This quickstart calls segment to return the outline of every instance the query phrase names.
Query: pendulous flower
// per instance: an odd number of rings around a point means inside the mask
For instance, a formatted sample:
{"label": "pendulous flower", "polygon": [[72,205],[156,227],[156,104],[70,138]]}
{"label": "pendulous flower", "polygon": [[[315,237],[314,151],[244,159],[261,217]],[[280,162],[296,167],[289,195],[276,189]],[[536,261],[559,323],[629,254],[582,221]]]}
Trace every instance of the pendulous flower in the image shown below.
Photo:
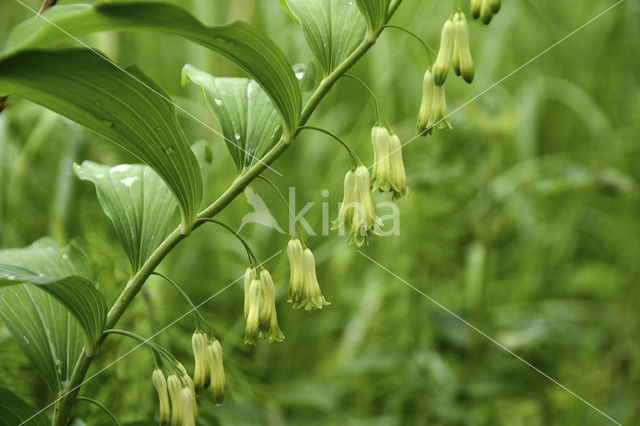
{"label": "pendulous flower", "polygon": [[457,12],[454,18],[456,29],[456,36],[454,45],[453,62],[456,74],[462,76],[465,81],[469,84],[473,82],[475,70],[469,44],[469,28],[464,14],[460,12]]}
{"label": "pendulous flower", "polygon": [[391,134],[389,141],[389,150],[390,152],[389,157],[391,174],[390,174],[391,188],[393,192],[393,199],[404,197],[408,194],[407,178],[403,161],[402,144],[397,134]]}
{"label": "pendulous flower", "polygon": [[152,380],[154,387],[158,393],[159,399],[159,421],[161,426],[167,425],[170,419],[170,409],[168,392],[167,383],[165,376],[160,368],[156,368],[153,372],[152,376]]}
{"label": "pendulous flower", "polygon": [[433,71],[434,81],[437,86],[441,86],[445,83],[450,67],[454,42],[456,34],[455,23],[450,19],[445,22],[441,34],[440,46],[437,57],[433,67]]}
{"label": "pendulous flower", "polygon": [[260,336],[265,340],[269,342],[284,340],[284,335],[280,329],[278,323],[275,302],[275,288],[272,277],[266,269],[262,269],[260,272],[260,279],[263,301],[263,305],[259,315],[259,322]]}
{"label": "pendulous flower", "polygon": [[189,387],[183,387],[180,392],[180,395],[183,412],[182,426],[195,426],[197,419],[190,407],[192,407],[195,403],[194,395]]}
{"label": "pendulous flower", "polygon": [[359,247],[366,243],[368,240],[370,232],[374,231],[375,226],[381,226],[382,224],[376,213],[372,198],[370,186],[370,175],[366,166],[360,165],[355,169],[354,202],[352,223],[349,241],[354,243]]}
{"label": "pendulous flower", "polygon": [[403,162],[401,142],[398,136],[390,133],[387,129],[381,126],[375,126],[372,131],[372,141],[374,148],[374,158],[372,178],[372,189],[384,192],[393,192],[393,199],[405,196],[407,192],[406,174]]}
{"label": "pendulous flower", "polygon": [[248,315],[250,299],[250,293],[249,288],[251,283],[256,277],[255,269],[250,267],[245,271],[244,280],[244,309],[245,321]]}
{"label": "pendulous flower", "polygon": [[300,299],[295,303],[298,305],[293,307],[301,307],[308,311],[314,309],[322,309],[323,306],[331,304],[323,297],[317,278],[315,263],[315,258],[312,252],[309,248],[305,248],[303,252],[304,278],[304,289]]}
{"label": "pendulous flower", "polygon": [[183,405],[181,395],[182,384],[180,380],[176,374],[170,374],[167,380],[167,385],[171,403],[172,410],[172,414],[171,421],[172,426],[181,426],[183,421],[184,414],[183,413]]}
{"label": "pendulous flower", "polygon": [[191,415],[197,422],[198,415],[198,411],[196,397],[195,386],[193,381],[182,364],[178,362],[177,365],[178,370],[181,372],[181,376],[182,386],[188,388],[192,395],[191,402],[191,410],[189,410],[187,406],[182,406],[187,412],[183,411],[183,415],[186,420],[188,411]]}
{"label": "pendulous flower", "polygon": [[390,138],[389,131],[385,127],[378,125],[373,127],[371,134],[374,156],[374,161],[372,169],[372,188],[374,191],[379,190],[382,192],[388,192],[391,188],[391,170],[389,154],[390,154],[389,147]]}
{"label": "pendulous flower", "polygon": [[323,306],[330,304],[325,299],[321,292],[316,275],[315,263],[315,259],[310,249],[304,248],[298,239],[294,239],[289,241],[288,250],[287,249],[291,268],[291,279],[288,302],[292,303],[294,309],[303,308],[308,311],[314,309],[322,309]]}
{"label": "pendulous flower", "polygon": [[261,282],[257,279],[253,279],[250,284],[248,291],[249,295],[249,300],[246,320],[244,340],[246,344],[254,345],[256,342],[259,335],[259,314],[261,298]]}
{"label": "pendulous flower", "polygon": [[433,128],[441,129],[452,128],[447,119],[446,88],[444,84],[439,86],[435,84],[430,69],[425,74],[423,84],[423,96],[422,103],[419,115],[417,130],[419,135],[426,135],[432,133]]}
{"label": "pendulous flower", "polygon": [[292,239],[288,241],[287,250],[287,254],[290,266],[290,280],[288,298],[288,302],[296,304],[301,299],[304,291],[304,281],[303,246],[299,239]]}
{"label": "pendulous flower", "polygon": [[332,224],[332,229],[344,229],[351,226],[353,218],[353,213],[355,201],[355,170],[349,170],[346,174],[344,180],[344,193],[338,217]]}
{"label": "pendulous flower", "polygon": [[417,129],[419,135],[425,136],[433,132],[432,123],[434,94],[435,90],[435,85],[431,68],[425,72],[423,80],[423,92],[422,101],[419,113]]}
{"label": "pendulous flower", "polygon": [[195,365],[193,379],[195,389],[198,394],[209,385],[209,375],[206,351],[206,347],[208,338],[206,334],[198,330],[196,330],[192,336],[192,347],[194,355]]}
{"label": "pendulous flower", "polygon": [[214,339],[207,346],[206,350],[207,354],[208,368],[210,375],[210,381],[213,400],[216,405],[220,405],[224,398],[225,377],[223,365],[222,350],[221,346],[218,340]]}

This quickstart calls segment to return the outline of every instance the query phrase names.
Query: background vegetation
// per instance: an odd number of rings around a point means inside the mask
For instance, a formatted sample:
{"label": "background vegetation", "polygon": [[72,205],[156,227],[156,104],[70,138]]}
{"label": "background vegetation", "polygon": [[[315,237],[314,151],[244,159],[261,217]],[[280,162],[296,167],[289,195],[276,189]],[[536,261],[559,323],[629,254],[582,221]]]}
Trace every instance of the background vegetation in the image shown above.
{"label": "background vegetation", "polygon": [[[411,142],[404,153],[412,196],[397,203],[401,211],[401,235],[373,239],[365,253],[622,423],[639,424],[640,402],[640,220],[640,141],[640,3],[628,0],[451,117],[454,130]],[[285,303],[288,274],[287,256],[279,255],[267,265],[276,279],[280,323],[287,340],[278,344],[244,345],[241,283],[220,294],[201,308],[223,344],[227,377],[227,400],[217,409],[208,401],[201,403],[201,419],[207,424],[432,424],[577,425],[606,424],[608,420],[347,246],[343,237],[307,237],[317,257],[319,279],[330,306],[316,313],[294,311]],[[54,114],[17,98],[0,116],[0,248],[24,246],[46,234],[63,243],[73,239],[89,252],[107,301],[112,302],[125,284],[130,268],[108,220],[101,211],[92,184],[76,180],[70,164],[87,159],[113,165],[136,160]],[[606,8],[613,1],[509,0],[489,27],[471,21],[471,43],[477,66],[476,81],[470,87],[458,79],[447,85],[450,110],[455,109]],[[173,99],[211,126],[218,126],[195,88],[180,86],[180,70],[186,62],[219,76],[242,74],[226,60],[190,43],[164,35],[118,33],[85,38],[124,66],[135,63],[171,93]],[[421,92],[421,77],[428,64],[422,47],[402,33],[389,30],[353,72],[373,87],[395,131],[405,140],[413,136]],[[198,303],[240,277],[247,264],[240,245],[221,230],[213,227],[199,230],[169,256],[159,269],[180,283]],[[305,131],[274,166],[284,177],[266,173],[284,191],[295,185],[299,204],[329,201],[331,217],[335,216],[349,159],[327,137]],[[152,419],[158,406],[151,382],[152,360],[142,349],[127,356],[88,383],[84,391],[107,405],[123,422]],[[274,0],[177,1],[208,24],[243,19],[263,28],[283,49],[292,63],[312,60],[299,28]],[[367,163],[372,162],[369,133],[374,120],[372,104],[361,88],[345,79],[321,105],[311,124],[323,126],[344,137]],[[180,316],[189,307],[163,282],[153,277],[119,325],[147,336]],[[0,325],[0,382],[37,406],[45,406],[52,398],[5,327]],[[235,169],[221,139],[187,116],[181,118],[190,141],[205,140],[213,150],[213,162],[204,169],[207,201],[212,200],[235,179]],[[435,45],[450,2],[406,0],[392,22],[414,30]],[[158,337],[191,371],[193,319],[185,318]],[[263,260],[285,247],[287,237],[258,225],[249,225],[242,231]],[[0,15],[0,40],[32,13],[17,2],[5,0]],[[97,371],[133,347],[132,342],[112,336],[92,369]],[[285,227],[287,212],[266,184],[253,185]],[[220,217],[235,227],[251,208],[240,198]],[[109,420],[94,407],[78,405],[86,424],[108,424]],[[317,205],[306,217],[319,230],[321,211]],[[24,0],[37,10],[40,0]]]}

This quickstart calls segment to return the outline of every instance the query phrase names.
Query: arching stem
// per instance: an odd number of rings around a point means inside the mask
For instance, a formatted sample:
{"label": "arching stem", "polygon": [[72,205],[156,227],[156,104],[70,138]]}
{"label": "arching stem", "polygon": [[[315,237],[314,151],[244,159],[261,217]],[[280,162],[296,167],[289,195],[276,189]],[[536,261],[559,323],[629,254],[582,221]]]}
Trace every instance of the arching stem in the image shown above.
{"label": "arching stem", "polygon": [[327,130],[319,127],[311,126],[301,126],[298,130],[303,130],[307,129],[310,130],[314,130],[325,134],[329,136],[342,145],[346,149],[350,156],[353,164],[354,168],[363,163],[358,159],[358,157],[355,153],[344,141],[334,134]]}
{"label": "arching stem", "polygon": [[226,224],[218,220],[210,218],[197,219],[199,220],[195,223],[206,223],[204,222],[214,223],[224,228],[234,235],[243,245],[245,249],[249,262],[252,266],[259,263],[256,257],[252,251],[250,247],[242,237],[232,228]]}
{"label": "arching stem", "polygon": [[164,279],[168,282],[179,292],[192,308],[196,316],[197,328],[203,327],[207,333],[211,335],[212,331],[208,324],[191,299],[181,287],[173,280],[161,273],[155,271],[150,274],[155,275],[160,277]]}
{"label": "arching stem", "polygon": [[93,399],[86,397],[82,396],[78,396],[77,400],[89,402],[89,403],[93,404],[98,407],[108,415],[113,421],[117,426],[120,426],[120,423],[112,412],[99,402]]}
{"label": "arching stem", "polygon": [[420,36],[414,32],[403,27],[397,25],[387,24],[382,27],[385,28],[391,28],[396,29],[402,31],[411,36],[420,42],[426,50],[427,54],[432,62],[434,61],[437,54],[433,48]]}
{"label": "arching stem", "polygon": [[377,97],[370,87],[363,81],[359,78],[351,74],[345,73],[343,77],[349,78],[355,81],[365,89],[369,93],[373,100],[375,105],[376,123],[381,123],[381,117],[384,117],[385,121],[388,127],[388,122],[381,109]]}
{"label": "arching stem", "polygon": [[[290,217],[291,218],[295,219],[295,215],[289,204],[284,196],[277,186],[273,182],[267,178],[261,175],[260,174],[257,178],[262,180],[269,184],[275,191],[287,209]],[[304,240],[302,234],[296,221],[294,219],[294,225],[296,230],[296,234],[304,246]]]}
{"label": "arching stem", "polygon": [[154,342],[149,339],[150,338],[145,338],[127,330],[117,329],[108,329],[103,332],[104,335],[115,334],[125,336],[139,342],[150,350],[154,359],[157,364],[161,363],[162,359],[169,360],[169,364],[171,365],[175,359],[168,351]]}

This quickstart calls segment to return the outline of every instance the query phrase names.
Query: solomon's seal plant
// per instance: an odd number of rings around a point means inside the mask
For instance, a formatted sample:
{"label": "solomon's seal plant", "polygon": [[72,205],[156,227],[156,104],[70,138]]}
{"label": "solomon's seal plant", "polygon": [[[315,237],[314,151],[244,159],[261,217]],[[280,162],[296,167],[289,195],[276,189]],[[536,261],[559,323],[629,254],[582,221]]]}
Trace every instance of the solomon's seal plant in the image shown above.
{"label": "solomon's seal plant", "polygon": [[[60,114],[101,135],[139,159],[142,164],[103,165],[87,161],[73,167],[78,177],[95,185],[97,197],[130,261],[131,273],[118,298],[109,306],[97,286],[90,264],[80,248],[72,244],[62,248],[47,238],[25,248],[0,251],[0,287],[13,287],[0,293],[6,307],[24,305],[23,318],[36,317],[38,305],[50,307],[39,323],[29,322],[0,307],[0,313],[46,383],[54,400],[45,410],[52,411],[52,425],[69,425],[90,367],[107,338],[130,338],[149,349],[156,365],[148,370],[158,398],[157,418],[162,425],[194,426],[198,420],[198,404],[207,389],[215,406],[223,403],[225,387],[222,343],[215,337],[208,322],[176,281],[155,271],[162,261],[181,241],[206,224],[213,223],[231,232],[247,253],[248,266],[244,274],[244,343],[280,342],[285,338],[278,322],[276,289],[286,277],[270,275],[248,242],[236,230],[215,218],[292,145],[303,128],[319,131],[337,141],[349,156],[353,167],[345,171],[343,201],[333,227],[359,248],[384,228],[374,206],[372,192],[380,191],[395,199],[408,194],[402,139],[388,124],[372,90],[362,80],[346,73],[373,47],[386,28],[397,28],[418,39],[432,57],[431,46],[413,31],[389,23],[398,8],[408,0],[282,0],[287,12],[295,17],[317,62],[293,67],[276,44],[259,30],[243,22],[220,26],[206,26],[188,12],[169,3],[124,1],[83,5],[54,5],[39,18],[20,24],[0,55],[0,94],[4,108],[6,95],[25,98]],[[200,88],[207,106],[218,121],[238,173],[231,185],[211,204],[200,210],[204,190],[200,166],[177,117],[175,105],[161,87],[136,67],[124,69],[86,46],[52,50],[52,46],[95,32],[126,30],[176,34],[226,57],[246,73],[246,78],[216,76],[187,64],[182,69],[183,84],[191,83]],[[191,306],[196,325],[191,341],[195,368],[191,373],[165,348],[151,339],[115,327],[152,274],[164,278]],[[456,6],[442,28],[438,56],[415,87],[424,90],[418,117],[417,134],[425,136],[437,129],[451,128],[447,114],[445,84],[450,68],[471,84],[475,70],[469,44],[469,29],[463,11]],[[321,102],[344,76],[356,81],[372,95],[376,104],[376,123],[371,132],[373,164],[368,167],[347,143],[327,129],[306,125]],[[298,229],[285,248],[290,264],[288,301],[295,309],[319,310],[330,304],[322,293],[313,253]],[[471,0],[471,16],[488,23],[501,7],[499,0]],[[48,351],[61,347],[64,371]],[[26,422],[49,414],[29,411],[21,420]],[[66,350],[57,339],[62,336],[70,342]],[[302,90],[311,92],[304,107]],[[180,213],[180,223],[173,222],[175,211]],[[34,297],[24,285],[38,289]]]}

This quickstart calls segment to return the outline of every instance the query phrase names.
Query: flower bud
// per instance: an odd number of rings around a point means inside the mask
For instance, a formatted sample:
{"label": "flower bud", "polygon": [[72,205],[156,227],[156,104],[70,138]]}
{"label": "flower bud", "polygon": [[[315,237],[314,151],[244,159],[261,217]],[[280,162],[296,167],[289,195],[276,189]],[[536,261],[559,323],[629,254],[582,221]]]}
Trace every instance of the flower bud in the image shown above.
{"label": "flower bud", "polygon": [[158,367],[153,372],[152,377],[152,381],[155,388],[158,394],[159,398],[159,420],[161,426],[167,425],[170,419],[170,409],[167,382],[163,373]]}
{"label": "flower bud", "polygon": [[441,34],[440,46],[436,60],[433,67],[434,82],[438,86],[442,85],[446,81],[447,75],[449,71],[452,55],[453,46],[455,38],[455,26],[453,21],[449,18],[444,25]]}
{"label": "flower bud", "polygon": [[200,331],[196,331],[192,336],[192,346],[195,362],[193,381],[198,394],[208,386],[209,375],[208,374],[208,367],[206,353],[207,335]]}
{"label": "flower bud", "polygon": [[433,104],[435,85],[432,72],[429,68],[425,73],[423,81],[423,92],[422,101],[419,114],[417,129],[419,135],[425,136],[432,133],[431,122],[433,111]]}
{"label": "flower bud", "polygon": [[494,15],[489,5],[489,0],[483,0],[480,15],[480,17],[482,21],[485,25],[488,25],[491,21]]}
{"label": "flower bud", "polygon": [[389,140],[389,131],[384,127],[376,125],[372,130],[371,136],[373,145],[374,159],[372,174],[373,182],[373,190],[379,190],[383,192],[389,191],[391,187],[390,179]]}
{"label": "flower bud", "polygon": [[195,426],[196,422],[196,418],[191,408],[195,402],[193,394],[191,390],[187,387],[183,387],[180,392],[181,404],[182,404],[183,414],[182,426]]}
{"label": "flower bud", "polygon": [[213,400],[216,405],[220,405],[223,401],[224,395],[225,378],[223,364],[222,349],[220,344],[216,339],[208,344],[207,349],[207,355],[210,375],[211,389],[213,397]]}
{"label": "flower bud", "polygon": [[389,154],[391,172],[390,177],[391,183],[391,187],[394,193],[393,199],[405,197],[408,191],[406,174],[403,160],[402,145],[400,139],[395,133],[390,136],[390,146],[389,144],[390,156]]}
{"label": "flower bud", "polygon": [[183,413],[183,406],[181,396],[182,383],[176,374],[170,374],[167,380],[167,385],[170,398],[171,402],[172,412],[172,416],[171,421],[172,426],[181,426],[183,421],[184,414]]}
{"label": "flower bud", "polygon": [[469,28],[463,13],[457,13],[455,17],[456,35],[454,50],[454,69],[456,70],[456,74],[461,75],[467,83],[472,83],[475,70],[469,44]]}
{"label": "flower bud", "polygon": [[249,288],[251,283],[256,277],[255,269],[250,267],[245,271],[244,280],[244,309],[245,321],[248,315],[249,307]]}
{"label": "flower bud", "polygon": [[370,176],[366,166],[362,165],[356,168],[355,175],[355,184],[354,193],[355,203],[353,215],[353,220],[350,241],[355,243],[359,247],[363,245],[368,240],[369,232],[373,230],[376,225],[382,225],[376,214],[371,194],[370,185]]}
{"label": "flower bud", "polygon": [[299,239],[292,239],[288,242],[287,251],[290,267],[290,281],[288,297],[288,302],[295,303],[300,300],[303,290],[303,273],[304,269],[303,260],[303,248]]}
{"label": "flower bud", "polygon": [[254,345],[256,342],[259,335],[259,312],[261,297],[261,282],[255,278],[251,283],[249,289],[249,307],[246,319],[245,334],[244,340],[246,344]]}
{"label": "flower bud", "polygon": [[493,14],[497,14],[500,11],[501,7],[501,0],[488,0],[489,7]]}
{"label": "flower bud", "polygon": [[471,0],[470,5],[471,17],[472,15],[473,19],[478,19],[480,16],[482,4],[483,0]]}
{"label": "flower bud", "polygon": [[284,340],[284,335],[278,326],[275,302],[275,288],[272,277],[266,269],[262,269],[260,273],[260,279],[262,291],[263,301],[262,309],[259,314],[259,328],[261,333],[261,337],[269,342]]}
{"label": "flower bud", "polygon": [[351,170],[346,173],[344,180],[344,194],[338,217],[332,224],[332,230],[351,226],[353,218],[353,214],[355,199],[355,170]]}

